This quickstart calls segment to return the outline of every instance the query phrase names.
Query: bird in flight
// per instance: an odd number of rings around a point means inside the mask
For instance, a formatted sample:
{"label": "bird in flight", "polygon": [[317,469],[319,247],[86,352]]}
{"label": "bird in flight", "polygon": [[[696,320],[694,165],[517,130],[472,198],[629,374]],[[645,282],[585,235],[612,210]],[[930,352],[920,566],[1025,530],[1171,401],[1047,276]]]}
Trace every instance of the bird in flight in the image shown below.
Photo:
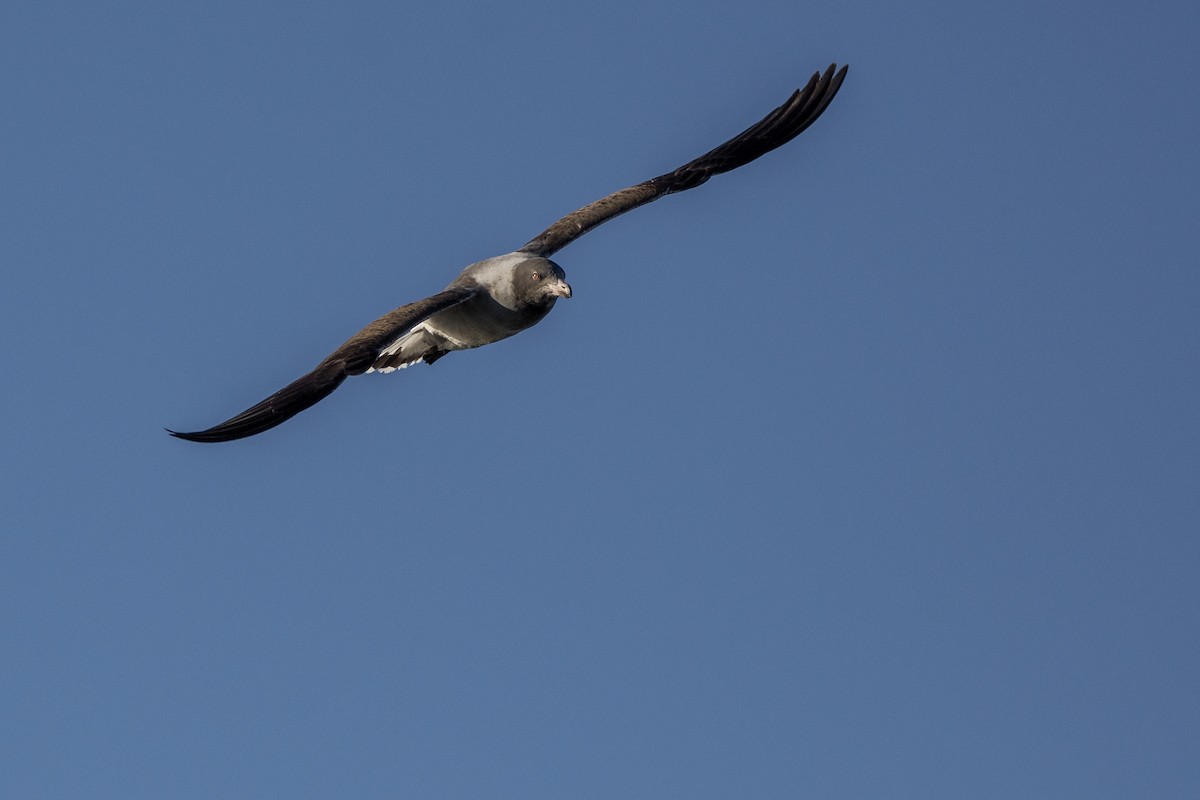
{"label": "bird in flight", "polygon": [[451,351],[479,347],[509,337],[536,324],[548,314],[558,298],[571,298],[572,290],[561,267],[549,257],[598,225],[663,196],[699,186],[713,176],[741,167],[796,137],[822,114],[838,91],[848,70],[832,65],[823,73],[815,73],[804,88],[794,92],[787,101],[737,136],[675,170],[608,195],[565,216],[516,251],[471,264],[442,292],[400,307],[369,324],[320,362],[313,370],[249,409],[209,429],[193,432],[167,431],[173,436],[195,442],[225,442],[251,436],[273,428],[328,396],[348,377],[373,372],[390,372],[423,361],[429,365]]}

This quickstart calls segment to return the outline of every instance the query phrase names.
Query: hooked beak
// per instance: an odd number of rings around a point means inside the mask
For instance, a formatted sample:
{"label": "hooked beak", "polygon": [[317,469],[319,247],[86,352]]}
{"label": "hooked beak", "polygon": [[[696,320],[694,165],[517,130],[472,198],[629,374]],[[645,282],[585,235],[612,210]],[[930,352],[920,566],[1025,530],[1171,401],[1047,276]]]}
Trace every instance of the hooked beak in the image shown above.
{"label": "hooked beak", "polygon": [[565,280],[560,279],[550,286],[549,290],[552,296],[558,297],[571,298],[572,294],[572,290],[569,284],[567,284]]}

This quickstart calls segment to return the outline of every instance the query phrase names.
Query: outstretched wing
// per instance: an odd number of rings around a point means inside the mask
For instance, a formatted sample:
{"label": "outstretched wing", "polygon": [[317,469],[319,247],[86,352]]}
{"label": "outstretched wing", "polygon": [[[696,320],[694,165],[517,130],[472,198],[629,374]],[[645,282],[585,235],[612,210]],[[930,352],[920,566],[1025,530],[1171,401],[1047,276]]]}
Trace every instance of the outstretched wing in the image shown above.
{"label": "outstretched wing", "polygon": [[561,218],[520,250],[546,258],[597,226],[617,216],[668,194],[696,187],[715,175],[733,170],[790,141],[815,121],[833,99],[844,80],[848,67],[844,66],[838,72],[834,63],[823,74],[815,73],[804,89],[796,91],[788,100],[757,123],[718,147],[671,172],[613,193]]}
{"label": "outstretched wing", "polygon": [[276,426],[315,404],[333,392],[348,376],[361,374],[369,369],[381,350],[401,335],[435,314],[464,302],[479,291],[478,287],[464,286],[450,289],[425,299],[401,307],[374,321],[348,340],[310,372],[264,400],[225,422],[206,430],[195,432],[167,431],[173,436],[194,442],[225,442],[257,434]]}

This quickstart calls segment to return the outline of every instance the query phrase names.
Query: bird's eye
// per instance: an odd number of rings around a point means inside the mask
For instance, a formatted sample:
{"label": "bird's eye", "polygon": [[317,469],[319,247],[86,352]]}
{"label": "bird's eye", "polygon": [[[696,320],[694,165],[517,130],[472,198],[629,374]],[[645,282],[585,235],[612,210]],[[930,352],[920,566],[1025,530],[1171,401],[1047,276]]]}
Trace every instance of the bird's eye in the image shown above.
{"label": "bird's eye", "polygon": [[531,275],[532,280],[536,281],[541,280],[542,276],[540,272],[535,271]]}

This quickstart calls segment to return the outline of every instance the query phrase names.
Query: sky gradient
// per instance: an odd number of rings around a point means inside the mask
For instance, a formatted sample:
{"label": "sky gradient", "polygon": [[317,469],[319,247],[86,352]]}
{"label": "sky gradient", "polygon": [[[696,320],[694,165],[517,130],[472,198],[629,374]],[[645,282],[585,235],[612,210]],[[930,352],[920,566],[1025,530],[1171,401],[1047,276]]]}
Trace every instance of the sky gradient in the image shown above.
{"label": "sky gradient", "polygon": [[[393,3],[10,3],[0,15],[0,255],[4,268],[0,345],[6,366],[0,566],[0,796],[8,798],[414,797],[609,798],[1192,798],[1200,796],[1200,145],[1196,4],[963,3],[613,2],[598,5],[441,3],[428,12]],[[280,428],[241,442],[204,447],[166,436],[223,421],[296,378],[376,315],[442,289],[465,264],[517,248],[560,216],[611,191],[672,169],[744,129],[831,62],[851,64],[846,84],[824,116],[794,142],[737,171],[609,222],[555,255],[576,292],[537,327],[510,340],[389,375],[362,376]]]}

